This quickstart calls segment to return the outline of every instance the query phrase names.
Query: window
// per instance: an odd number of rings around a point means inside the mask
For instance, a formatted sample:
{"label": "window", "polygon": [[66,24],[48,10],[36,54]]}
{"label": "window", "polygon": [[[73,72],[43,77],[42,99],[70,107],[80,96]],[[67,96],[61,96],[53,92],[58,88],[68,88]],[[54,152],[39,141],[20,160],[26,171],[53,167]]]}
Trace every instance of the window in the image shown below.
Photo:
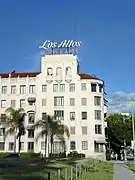
{"label": "window", "polygon": [[33,129],[29,129],[28,132],[28,138],[34,138],[34,130]]}
{"label": "window", "polygon": [[70,119],[71,121],[75,120],[75,112],[70,112]]}
{"label": "window", "polygon": [[35,117],[35,113],[29,113],[28,116],[28,123],[30,124],[34,124]]}
{"label": "window", "polygon": [[102,126],[100,125],[95,125],[95,134],[102,134]]}
{"label": "window", "polygon": [[41,143],[41,150],[45,150],[45,142],[43,140]]}
{"label": "window", "polygon": [[82,126],[82,134],[85,135],[87,134],[87,126]]}
{"label": "window", "polygon": [[60,97],[54,97],[54,106],[64,106],[64,97],[62,96]]}
{"label": "window", "polygon": [[95,120],[101,120],[101,110],[95,110]]}
{"label": "window", "polygon": [[53,144],[53,152],[57,153],[56,152],[58,153],[59,151],[59,142],[57,141],[56,140]]}
{"label": "window", "polygon": [[50,66],[47,70],[47,74],[48,76],[52,76],[53,74],[53,70]]}
{"label": "window", "polygon": [[7,101],[5,100],[1,100],[1,108],[6,108],[6,105]]}
{"label": "window", "polygon": [[47,85],[42,85],[42,92],[47,92]]}
{"label": "window", "polygon": [[30,98],[32,99],[28,99],[28,103],[30,107],[31,106],[35,105],[35,103],[34,98]]}
{"label": "window", "polygon": [[5,122],[6,118],[6,114],[1,114],[1,119],[0,120],[1,122]]}
{"label": "window", "polygon": [[5,149],[5,142],[0,142],[0,151],[6,150]]}
{"label": "window", "polygon": [[28,142],[28,152],[33,152],[34,150],[34,142]]}
{"label": "window", "polygon": [[25,108],[25,99],[20,99],[20,108]]}
{"label": "window", "polygon": [[58,84],[54,84],[53,87],[53,92],[58,92]]}
{"label": "window", "polygon": [[62,68],[61,67],[57,67],[56,70],[56,76],[62,76]]}
{"label": "window", "polygon": [[103,145],[104,144],[101,144],[94,142],[94,150],[96,153],[100,153],[104,152]]}
{"label": "window", "polygon": [[16,101],[15,100],[11,100],[11,107],[14,109],[16,106]]}
{"label": "window", "polygon": [[9,151],[13,151],[14,149],[14,143],[13,142],[9,142]]}
{"label": "window", "polygon": [[29,92],[30,94],[34,94],[35,92],[35,85],[30,85],[29,88]]}
{"label": "window", "polygon": [[70,141],[70,150],[76,150],[76,142],[74,141]]}
{"label": "window", "polygon": [[82,141],[82,150],[88,150],[88,141]]}
{"label": "window", "polygon": [[42,120],[46,120],[46,113],[42,113]]}
{"label": "window", "polygon": [[69,91],[71,92],[75,92],[75,84],[70,84],[69,87]]}
{"label": "window", "polygon": [[5,128],[0,128],[0,136],[4,136],[5,134]]}
{"label": "window", "polygon": [[82,120],[87,120],[87,112],[82,112]]}
{"label": "window", "polygon": [[99,92],[102,93],[103,89],[103,85],[101,84],[99,84]]}
{"label": "window", "polygon": [[82,91],[86,91],[86,83],[82,83],[81,85],[81,89]]}
{"label": "window", "polygon": [[70,106],[75,106],[75,98],[70,98]]}
{"label": "window", "polygon": [[26,92],[26,85],[21,85],[20,88],[20,94],[25,94]]}
{"label": "window", "polygon": [[2,86],[2,94],[6,94],[7,92],[7,86]]}
{"label": "window", "polygon": [[64,120],[64,111],[63,110],[61,111],[54,111],[54,116],[55,116],[57,120]]}
{"label": "window", "polygon": [[75,134],[75,126],[71,126],[70,129],[70,134],[73,135]]}
{"label": "window", "polygon": [[87,98],[81,98],[81,104],[82,106],[86,106],[87,104]]}
{"label": "window", "polygon": [[47,100],[46,99],[42,99],[42,106],[46,106],[46,102]]}
{"label": "window", "polygon": [[20,150],[23,151],[24,149],[24,142],[20,142]]}
{"label": "window", "polygon": [[65,92],[65,84],[60,84],[60,92]]}
{"label": "window", "polygon": [[94,99],[94,105],[97,106],[101,106],[101,97],[97,96],[95,96]]}
{"label": "window", "polygon": [[53,153],[57,153],[64,152],[64,144],[60,141],[61,142],[55,141],[54,140],[53,147]]}
{"label": "window", "polygon": [[97,85],[95,84],[91,84],[91,92],[96,92]]}
{"label": "window", "polygon": [[11,86],[11,94],[16,94],[16,86]]}

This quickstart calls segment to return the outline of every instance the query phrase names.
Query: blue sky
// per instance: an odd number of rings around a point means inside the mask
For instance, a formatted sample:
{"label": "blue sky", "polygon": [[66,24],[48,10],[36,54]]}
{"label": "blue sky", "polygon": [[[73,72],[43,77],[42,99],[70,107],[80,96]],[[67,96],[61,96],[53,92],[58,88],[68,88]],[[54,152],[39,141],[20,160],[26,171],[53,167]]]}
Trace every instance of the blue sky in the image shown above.
{"label": "blue sky", "polygon": [[[18,71],[40,71],[40,50],[38,47],[44,40],[49,39],[53,41],[58,41],[66,39],[74,39],[83,41],[80,50],[81,71],[86,73],[95,74],[99,77],[105,80],[108,97],[112,100],[114,95],[124,93],[126,97],[131,95],[130,93],[134,92],[135,62],[135,1],[133,0],[112,0],[114,1],[103,0],[89,1],[91,0],[76,1],[70,0],[66,1],[62,0],[53,1],[45,0],[36,1],[30,0],[14,0],[12,1],[8,0],[0,1],[0,59],[1,63],[0,70],[2,72],[9,72],[15,69]],[[74,25],[74,24],[76,24],[76,29]]]}

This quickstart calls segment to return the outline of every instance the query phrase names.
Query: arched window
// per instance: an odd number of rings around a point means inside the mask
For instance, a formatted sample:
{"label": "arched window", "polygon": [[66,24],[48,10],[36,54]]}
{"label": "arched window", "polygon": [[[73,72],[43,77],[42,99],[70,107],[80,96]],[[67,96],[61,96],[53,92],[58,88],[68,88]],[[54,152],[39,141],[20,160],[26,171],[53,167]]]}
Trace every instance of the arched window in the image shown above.
{"label": "arched window", "polygon": [[71,73],[71,67],[67,66],[69,67],[66,67],[66,72],[65,73],[66,75],[70,75]]}
{"label": "arched window", "polygon": [[56,75],[62,75],[62,68],[61,67],[57,67],[56,70]]}
{"label": "arched window", "polygon": [[47,70],[47,75],[52,76],[53,74],[53,69],[49,67]]}

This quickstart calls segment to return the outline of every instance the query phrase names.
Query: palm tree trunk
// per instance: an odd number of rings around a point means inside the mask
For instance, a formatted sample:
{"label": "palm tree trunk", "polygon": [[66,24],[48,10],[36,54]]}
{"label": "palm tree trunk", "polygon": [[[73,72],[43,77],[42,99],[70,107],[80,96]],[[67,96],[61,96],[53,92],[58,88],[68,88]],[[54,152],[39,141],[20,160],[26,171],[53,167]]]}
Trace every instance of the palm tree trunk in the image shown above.
{"label": "palm tree trunk", "polygon": [[47,132],[46,130],[45,137],[45,152],[44,159],[46,162],[46,158],[47,148]]}
{"label": "palm tree trunk", "polygon": [[15,134],[14,139],[14,153],[16,153],[16,139],[17,139]]}
{"label": "palm tree trunk", "polygon": [[51,135],[51,140],[50,138],[51,144],[51,155],[53,152],[53,135]]}
{"label": "palm tree trunk", "polygon": [[18,151],[20,154],[21,146],[21,136],[19,134],[18,141]]}
{"label": "palm tree trunk", "polygon": [[50,136],[48,134],[48,156],[49,158],[50,150]]}
{"label": "palm tree trunk", "polygon": [[15,130],[14,143],[14,153],[16,153],[16,145],[17,133],[17,129]]}

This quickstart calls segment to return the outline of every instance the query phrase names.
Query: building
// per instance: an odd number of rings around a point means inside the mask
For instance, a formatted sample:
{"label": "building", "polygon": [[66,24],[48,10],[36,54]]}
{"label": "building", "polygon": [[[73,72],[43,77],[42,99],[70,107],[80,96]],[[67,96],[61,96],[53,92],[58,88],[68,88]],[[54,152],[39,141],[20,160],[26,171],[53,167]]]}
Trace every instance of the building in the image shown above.
{"label": "building", "polygon": [[[94,156],[96,157],[100,155],[104,157],[105,153],[105,144],[104,117],[104,82],[98,78],[84,73],[79,73],[79,66],[78,57],[71,54],[61,54],[57,55],[46,55],[42,56],[41,61],[41,72],[21,73],[16,73],[16,72],[4,74],[0,74],[0,87],[1,91],[0,100],[1,105],[0,106],[1,117],[4,115],[6,108],[11,107],[17,109],[20,107],[24,108],[26,113],[25,121],[25,125],[27,128],[26,134],[21,138],[21,151],[27,152],[31,151],[44,153],[44,139],[39,139],[37,143],[34,138],[39,130],[31,131],[29,127],[38,119],[42,118],[45,114],[54,115],[58,115],[61,120],[64,124],[68,125],[70,132],[70,137],[67,141],[67,152],[74,150],[78,151],[80,153],[84,153],[88,156]],[[1,123],[0,136],[0,151],[13,151],[14,143],[14,136],[9,135],[4,142],[3,134],[4,130]],[[62,151],[60,142],[58,140],[54,142],[54,148],[53,146],[54,153]]]}
{"label": "building", "polygon": [[121,115],[130,116],[130,114],[128,113],[121,113]]}

